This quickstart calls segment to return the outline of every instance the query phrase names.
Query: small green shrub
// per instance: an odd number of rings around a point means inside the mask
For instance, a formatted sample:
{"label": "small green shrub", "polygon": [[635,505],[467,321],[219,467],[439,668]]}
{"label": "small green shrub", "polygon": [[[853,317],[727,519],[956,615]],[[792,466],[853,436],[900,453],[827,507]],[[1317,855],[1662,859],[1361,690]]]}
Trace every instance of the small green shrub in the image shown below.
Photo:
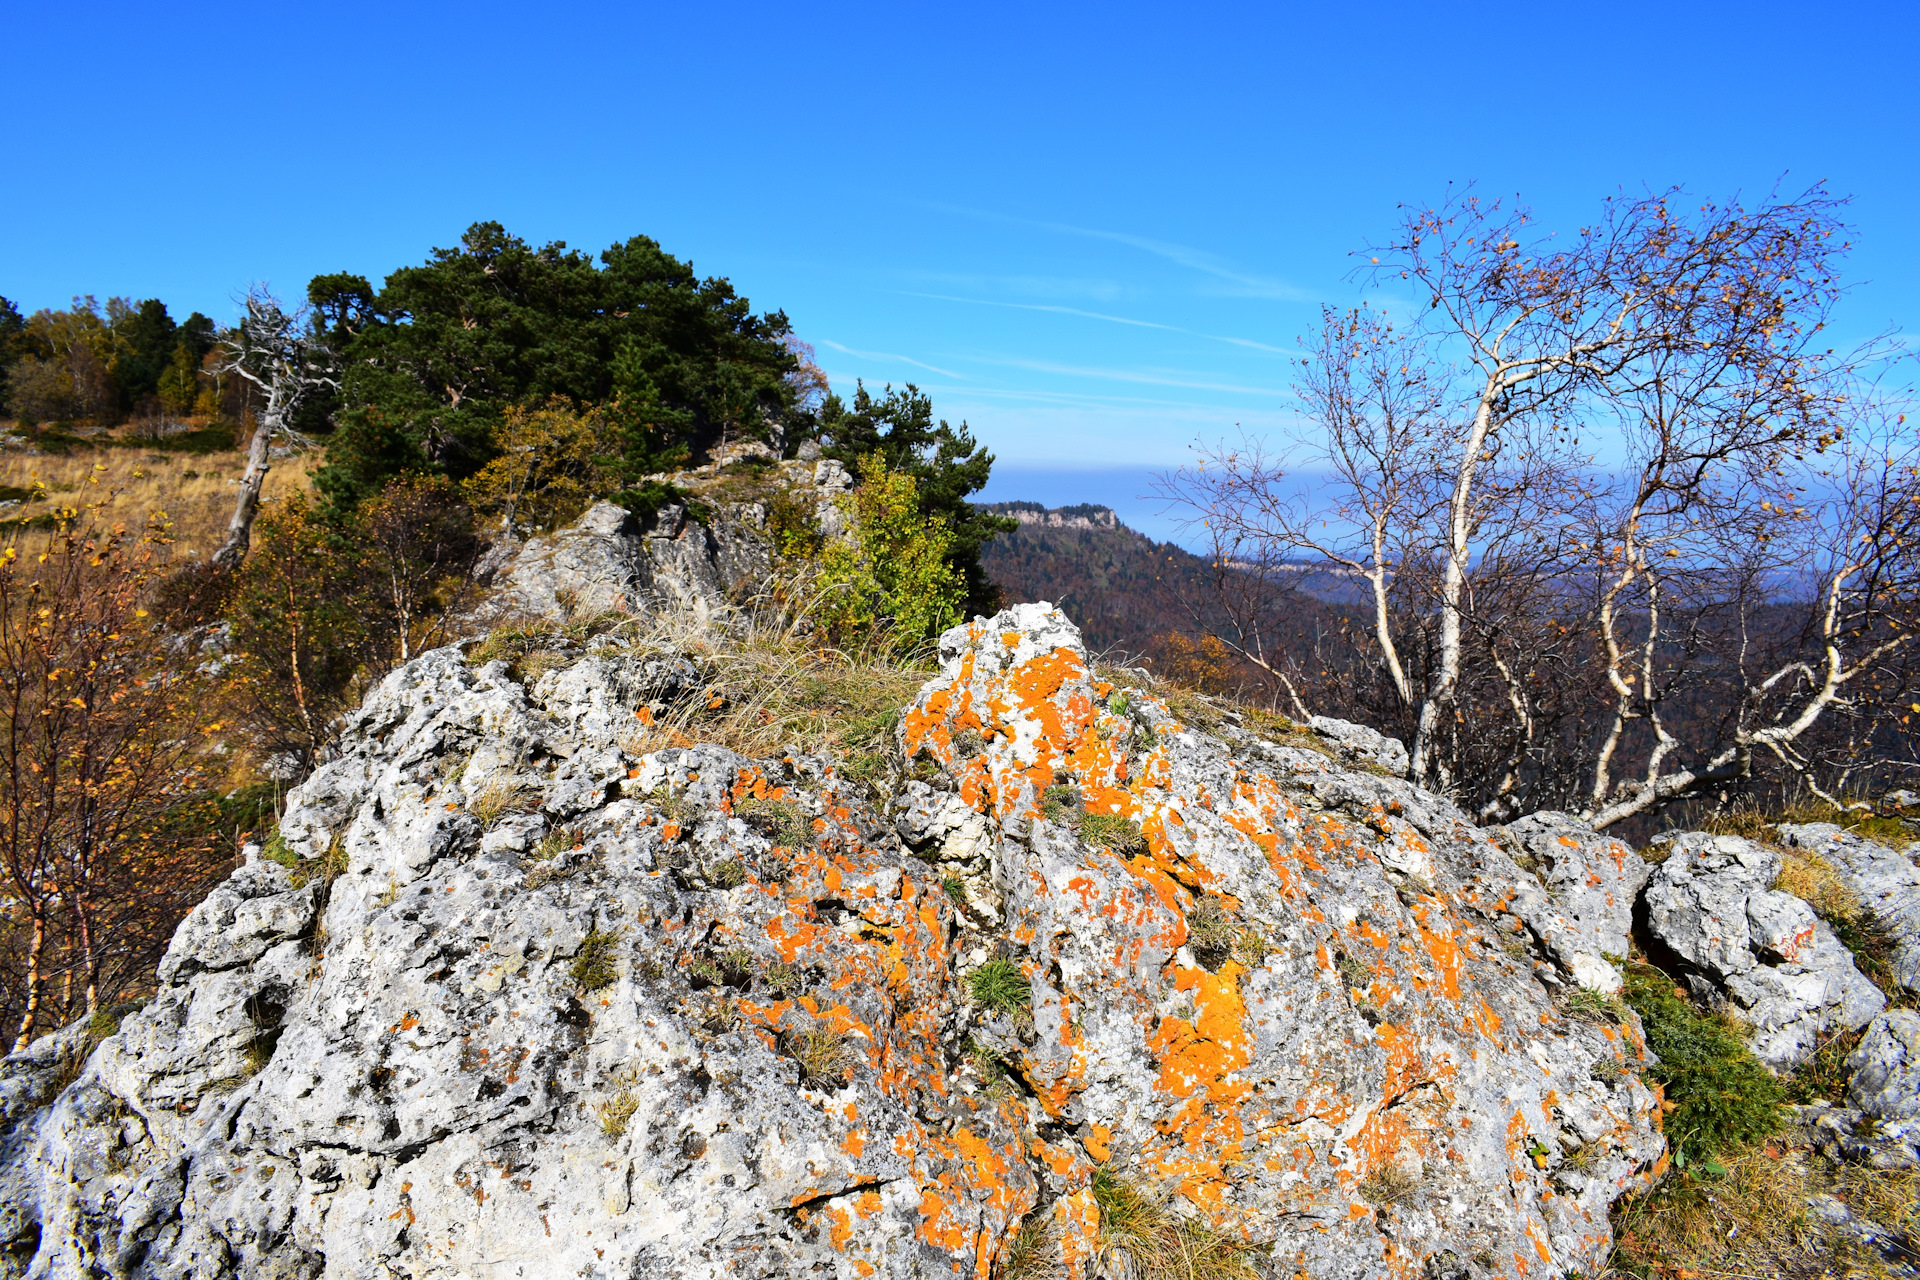
{"label": "small green shrub", "polygon": [[728,859],[717,864],[712,870],[710,879],[715,886],[722,889],[732,889],[746,882],[747,876],[746,868],[736,859]]}
{"label": "small green shrub", "polygon": [[596,929],[590,931],[583,940],[570,969],[570,974],[575,984],[584,992],[599,990],[613,983],[618,977],[612,954],[617,938],[615,934]]}
{"label": "small green shrub", "polygon": [[1623,993],[1626,1002],[1640,1016],[1648,1045],[1660,1062],[1648,1073],[1665,1087],[1666,1101],[1675,1104],[1664,1125],[1678,1165],[1731,1151],[1770,1135],[1779,1128],[1783,1089],[1778,1081],[1721,1021],[1699,1012],[1676,995],[1672,978],[1650,966],[1634,965],[1629,968]]}
{"label": "small green shrub", "polygon": [[1000,959],[989,961],[975,969],[968,978],[971,993],[976,1003],[994,1013],[1011,1013],[1025,1009],[1031,1004],[1031,986],[1020,967],[1011,960]]}

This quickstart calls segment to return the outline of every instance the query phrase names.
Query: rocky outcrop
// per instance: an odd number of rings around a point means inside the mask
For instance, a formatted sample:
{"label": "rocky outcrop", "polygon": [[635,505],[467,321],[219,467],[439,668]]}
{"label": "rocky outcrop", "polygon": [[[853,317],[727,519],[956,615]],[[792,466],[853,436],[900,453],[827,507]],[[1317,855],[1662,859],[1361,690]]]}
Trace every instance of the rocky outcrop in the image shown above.
{"label": "rocky outcrop", "polygon": [[1798,1123],[1808,1133],[1812,1145],[1834,1160],[1889,1170],[1920,1170],[1920,1014],[1904,1009],[1890,1009],[1877,1016],[1868,1026],[1845,1065],[1850,1077],[1844,1100],[1829,1100],[1796,1109]]}
{"label": "rocky outcrop", "polygon": [[1677,964],[1696,997],[1717,1007],[1730,1008],[1752,1027],[1753,1051],[1766,1064],[1783,1070],[1808,1058],[1828,1028],[1859,1029],[1886,1005],[1886,996],[1858,971],[1850,952],[1804,900],[1771,888],[1782,866],[1778,852],[1738,836],[1688,833],[1672,838],[1670,853],[1653,872],[1644,894],[1645,921],[1650,936]]}
{"label": "rocky outcrop", "polygon": [[508,538],[496,550],[483,575],[494,590],[471,618],[473,625],[607,613],[668,614],[703,624],[731,613],[742,587],[764,581],[772,569],[774,548],[767,530],[767,496],[777,491],[806,509],[828,537],[845,531],[837,499],[853,487],[850,475],[833,460],[775,462],[755,457],[762,478],[732,491],[720,464],[663,478],[698,491],[710,508],[697,520],[684,503],[669,504],[644,520],[609,502],[597,502],[573,525],[519,542]]}
{"label": "rocky outcrop", "polygon": [[1920,867],[1911,852],[1903,852],[1826,823],[1782,825],[1779,830],[1786,844],[1812,853],[1829,865],[1866,908],[1884,924],[1899,948],[1893,965],[1898,979],[1909,990],[1920,994]]}
{"label": "rocky outcrop", "polygon": [[[631,734],[640,711],[697,694],[699,670],[675,655],[588,644],[526,688],[506,665],[439,649],[393,672],[348,723],[332,759],[292,794],[278,837],[191,915],[166,956],[153,1000],[104,1041],[52,1104],[8,1119],[14,1250],[41,1276],[987,1276],[1023,1221],[1069,1273],[1113,1275],[1125,1261],[1097,1253],[1094,1170],[1166,1193],[1176,1214],[1273,1275],[1593,1274],[1607,1257],[1609,1203],[1662,1168],[1664,1148],[1637,1023],[1576,999],[1582,948],[1556,945],[1538,894],[1579,939],[1613,936],[1575,894],[1558,898],[1444,799],[1235,728],[1203,734],[1147,693],[1096,680],[1074,627],[1047,606],[1024,606],[944,636],[940,670],[904,714],[898,784],[857,783],[812,757],[749,760],[713,746],[649,750]],[[1590,840],[1564,855],[1599,869],[1612,853]]]}

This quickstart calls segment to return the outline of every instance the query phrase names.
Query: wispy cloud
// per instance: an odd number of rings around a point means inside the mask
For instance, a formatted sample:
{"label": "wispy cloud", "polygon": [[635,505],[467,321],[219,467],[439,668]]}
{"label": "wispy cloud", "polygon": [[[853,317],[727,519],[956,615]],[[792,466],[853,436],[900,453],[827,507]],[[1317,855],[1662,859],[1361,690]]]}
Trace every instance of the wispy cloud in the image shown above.
{"label": "wispy cloud", "polygon": [[1191,246],[1129,233],[1030,218],[929,201],[927,207],[966,217],[1028,227],[1123,245],[1152,255],[1228,284],[1233,295],[1299,302],[1317,301],[1315,295],[1286,281],[1244,272],[1220,255]]}
{"label": "wispy cloud", "polygon": [[965,375],[952,371],[900,354],[865,351],[849,347],[829,339],[821,338],[819,344],[857,358],[882,362],[899,362],[925,369],[943,376],[966,381]]}
{"label": "wispy cloud", "polygon": [[1124,325],[1184,334],[1207,340],[1283,355],[1297,355],[1297,351],[1247,339],[1206,333],[1178,326],[1097,312],[1055,304],[1018,303],[915,291],[901,290],[902,295],[974,305],[1069,315]]}
{"label": "wispy cloud", "polygon": [[979,363],[999,365],[1058,375],[1121,382],[1223,392],[1233,394],[1287,397],[1292,393],[1284,389],[1255,387],[1201,380],[1197,377],[1150,370],[1106,369],[1011,357],[979,357]]}

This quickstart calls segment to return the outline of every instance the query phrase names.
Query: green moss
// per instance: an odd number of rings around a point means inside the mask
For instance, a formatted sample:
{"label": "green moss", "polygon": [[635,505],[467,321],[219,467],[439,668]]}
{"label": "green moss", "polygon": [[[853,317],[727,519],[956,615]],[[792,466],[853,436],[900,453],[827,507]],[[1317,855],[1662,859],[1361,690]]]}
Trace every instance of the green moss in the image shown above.
{"label": "green moss", "polygon": [[1011,960],[990,960],[974,970],[968,979],[970,990],[975,1001],[989,1011],[1010,1013],[1025,1009],[1031,1003],[1031,986],[1020,967]]}
{"label": "green moss", "polygon": [[571,978],[583,992],[595,991],[610,985],[617,979],[617,973],[612,954],[616,939],[615,934],[596,929],[590,931],[583,940],[570,969]]}
{"label": "green moss", "polygon": [[1667,1101],[1676,1105],[1666,1118],[1665,1130],[1678,1162],[1710,1159],[1717,1153],[1731,1152],[1768,1136],[1779,1129],[1784,1095],[1780,1084],[1724,1022],[1698,1011],[1676,994],[1673,979],[1651,966],[1635,964],[1628,968],[1623,996],[1641,1018],[1648,1046],[1660,1061],[1648,1074],[1664,1086]]}

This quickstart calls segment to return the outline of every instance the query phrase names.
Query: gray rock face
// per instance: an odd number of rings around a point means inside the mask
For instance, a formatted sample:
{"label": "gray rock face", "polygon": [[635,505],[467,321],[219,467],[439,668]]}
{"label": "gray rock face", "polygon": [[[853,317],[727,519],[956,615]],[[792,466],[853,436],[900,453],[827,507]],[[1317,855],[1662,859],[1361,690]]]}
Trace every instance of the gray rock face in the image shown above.
{"label": "gray rock face", "polygon": [[1846,1066],[1854,1074],[1849,1087],[1849,1101],[1863,1112],[1886,1119],[1920,1118],[1920,1014],[1910,1010],[1889,1010],[1880,1014],[1870,1025]]}
{"label": "gray rock face", "polygon": [[1314,732],[1334,745],[1337,754],[1344,760],[1374,766],[1395,777],[1405,777],[1410,767],[1410,758],[1404,745],[1399,739],[1388,737],[1367,726],[1326,716],[1314,716],[1308,724]]}
{"label": "gray rock face", "polygon": [[1518,860],[1534,871],[1546,893],[1538,894],[1528,885],[1515,901],[1514,911],[1579,985],[1611,994],[1623,984],[1612,958],[1628,955],[1634,901],[1653,870],[1637,853],[1620,840],[1599,835],[1564,814],[1543,811],[1511,823],[1504,829]]}
{"label": "gray rock face", "polygon": [[[572,526],[499,548],[485,574],[494,592],[471,616],[477,626],[505,620],[605,613],[673,613],[701,624],[729,615],[737,588],[763,581],[772,568],[773,548],[766,531],[767,513],[762,503],[718,500],[713,504],[714,518],[703,524],[690,518],[685,506],[669,504],[644,523],[610,502],[597,502]],[[773,462],[758,444],[743,455],[770,462],[776,482],[811,511],[827,536],[845,533],[845,521],[836,501],[854,486],[845,468],[833,460]],[[672,480],[693,484],[711,480],[719,471],[714,465],[696,473],[677,474]]]}
{"label": "gray rock face", "polygon": [[1863,903],[1879,917],[1899,943],[1894,968],[1899,981],[1911,991],[1920,992],[1920,868],[1910,851],[1905,853],[1846,831],[1831,823],[1784,825],[1779,828],[1784,842],[1815,854],[1835,869]]}
{"label": "gray rock face", "polygon": [[1697,997],[1720,1007],[1733,1007],[1753,1028],[1752,1046],[1757,1057],[1777,1069],[1791,1068],[1812,1055],[1821,1033],[1830,1027],[1858,1029],[1885,1007],[1886,997],[1855,966],[1852,955],[1802,900],[1771,888],[1781,866],[1778,853],[1739,836],[1687,833],[1673,839],[1671,855],[1655,869],[1644,891],[1647,928],[1686,968],[1686,979]]}
{"label": "gray rock face", "polygon": [[[156,997],[102,1044],[51,1105],[53,1039],[0,1069],[9,1240],[38,1277],[977,1276],[1034,1214],[1069,1274],[1094,1275],[1094,1167],[1170,1190],[1181,1213],[1243,1229],[1265,1267],[1319,1277],[1399,1276],[1446,1252],[1495,1258],[1490,1274],[1592,1273],[1607,1254],[1609,1201],[1644,1184],[1663,1151],[1637,1025],[1575,1016],[1562,1002],[1574,969],[1514,911],[1545,889],[1447,803],[1396,779],[1339,770],[1318,753],[1192,731],[1149,695],[1114,697],[1091,679],[1077,632],[1046,606],[1023,606],[943,638],[944,668],[907,711],[901,732],[918,780],[885,799],[805,757],[755,762],[711,746],[633,754],[626,735],[637,711],[691,693],[699,670],[672,655],[597,647],[525,689],[505,668],[439,649],[392,673],[349,721],[332,759],[291,795],[280,835],[306,861],[293,871],[256,855],[184,922],[159,972]],[[1552,904],[1577,938],[1612,937],[1614,905],[1591,885]],[[1013,962],[1030,995],[1026,1007],[978,1004],[968,974],[993,959]],[[1038,793],[1065,778],[1108,823],[1041,812]],[[1604,866],[1604,843],[1588,833],[1560,859]]]}

